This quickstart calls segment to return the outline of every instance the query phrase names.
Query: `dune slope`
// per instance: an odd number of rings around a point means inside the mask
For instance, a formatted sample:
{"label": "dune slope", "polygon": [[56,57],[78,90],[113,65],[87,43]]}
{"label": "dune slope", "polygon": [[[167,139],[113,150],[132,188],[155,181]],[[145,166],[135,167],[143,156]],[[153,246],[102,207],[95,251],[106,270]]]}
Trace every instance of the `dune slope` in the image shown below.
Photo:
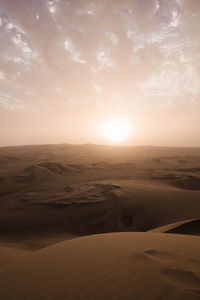
{"label": "dune slope", "polygon": [[57,244],[46,248],[36,252],[22,262],[10,265],[0,273],[0,298],[5,300],[10,299],[74,299],[102,299],[167,299],[199,299],[200,293],[200,241],[198,237],[192,236],[175,235],[154,233],[116,233],[112,234],[103,234],[80,238]]}
{"label": "dune slope", "polygon": [[190,235],[200,235],[200,219],[192,219],[190,220],[186,220],[177,222],[163,226],[150,230],[152,232],[157,232],[181,234]]}
{"label": "dune slope", "polygon": [[13,263],[19,260],[23,259],[32,253],[32,252],[26,250],[18,249],[15,248],[10,245],[5,245],[0,244],[0,268],[7,265],[11,263]]}
{"label": "dune slope", "polygon": [[200,191],[183,190],[150,180],[122,180],[97,181],[67,185],[57,188],[55,180],[52,191],[49,183],[49,189],[40,192],[39,188],[34,192],[27,192],[16,196],[14,204],[8,197],[8,204],[1,210],[0,227],[1,225],[0,235],[4,241],[13,240],[29,244],[32,243],[33,248],[41,248],[48,245],[45,239],[52,243],[58,241],[57,237],[60,236],[60,241],[67,239],[67,235],[71,236],[84,235],[99,233],[123,231],[144,231],[173,222],[191,218],[195,218],[199,217],[200,205]]}

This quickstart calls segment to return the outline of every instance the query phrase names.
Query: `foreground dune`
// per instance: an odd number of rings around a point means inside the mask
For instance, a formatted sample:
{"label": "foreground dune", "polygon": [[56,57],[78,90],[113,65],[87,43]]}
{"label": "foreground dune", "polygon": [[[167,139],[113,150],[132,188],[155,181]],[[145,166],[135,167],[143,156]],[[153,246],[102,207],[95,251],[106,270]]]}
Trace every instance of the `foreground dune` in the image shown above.
{"label": "foreground dune", "polygon": [[0,245],[0,268],[11,263],[15,263],[14,262],[22,259],[26,257],[32,253],[29,251],[24,250],[20,249],[16,249],[17,245],[13,245],[15,246],[13,247],[12,248],[10,244],[6,245],[2,244],[4,245]]}
{"label": "foreground dune", "polygon": [[8,299],[71,299],[75,300],[82,299],[153,299],[184,299],[186,300],[199,299],[200,295],[200,239],[195,236],[174,235],[159,233],[115,233],[111,234],[103,234],[80,238],[75,239],[48,247],[38,251],[22,261],[4,268],[0,273],[0,298],[5,300]]}

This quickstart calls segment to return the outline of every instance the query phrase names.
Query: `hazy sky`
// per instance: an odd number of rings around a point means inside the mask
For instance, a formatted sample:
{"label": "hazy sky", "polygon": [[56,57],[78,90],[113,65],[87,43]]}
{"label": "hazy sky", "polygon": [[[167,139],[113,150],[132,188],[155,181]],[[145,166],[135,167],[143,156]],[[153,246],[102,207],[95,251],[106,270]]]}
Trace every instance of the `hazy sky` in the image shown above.
{"label": "hazy sky", "polygon": [[124,144],[131,145],[142,144],[189,146],[200,146],[200,0],[194,0],[4,0],[0,0],[0,145],[55,143],[107,143],[99,132],[99,125],[102,121],[116,116],[126,118],[133,125],[134,133]]}

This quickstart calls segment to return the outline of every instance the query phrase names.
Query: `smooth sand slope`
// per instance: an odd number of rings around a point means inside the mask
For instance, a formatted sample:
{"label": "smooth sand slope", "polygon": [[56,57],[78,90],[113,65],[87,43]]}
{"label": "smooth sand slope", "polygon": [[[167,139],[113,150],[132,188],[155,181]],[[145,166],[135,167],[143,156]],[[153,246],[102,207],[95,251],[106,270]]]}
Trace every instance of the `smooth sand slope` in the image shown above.
{"label": "smooth sand slope", "polygon": [[36,252],[23,261],[9,266],[0,272],[0,299],[71,299],[75,300],[82,299],[153,299],[151,300],[160,299],[199,299],[200,295],[200,239],[195,236],[174,235],[159,233],[115,233],[111,234],[103,234],[80,238],[57,244]]}
{"label": "smooth sand slope", "polygon": [[[4,266],[17,261],[25,258],[32,253],[32,252],[20,249],[17,249],[12,247],[13,245],[11,244],[3,245],[5,244],[1,245],[0,246],[0,269]],[[17,247],[17,245],[15,245],[13,246]]]}

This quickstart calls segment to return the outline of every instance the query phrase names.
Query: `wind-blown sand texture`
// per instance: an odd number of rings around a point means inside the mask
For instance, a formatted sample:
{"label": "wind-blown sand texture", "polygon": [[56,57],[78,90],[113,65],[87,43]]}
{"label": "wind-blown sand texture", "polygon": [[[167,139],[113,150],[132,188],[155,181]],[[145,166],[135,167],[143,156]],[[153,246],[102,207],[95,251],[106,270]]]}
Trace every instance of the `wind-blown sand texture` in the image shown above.
{"label": "wind-blown sand texture", "polygon": [[199,238],[200,228],[200,148],[127,147],[115,147],[91,145],[63,145],[25,146],[0,148],[0,299],[200,299],[200,242]]}

